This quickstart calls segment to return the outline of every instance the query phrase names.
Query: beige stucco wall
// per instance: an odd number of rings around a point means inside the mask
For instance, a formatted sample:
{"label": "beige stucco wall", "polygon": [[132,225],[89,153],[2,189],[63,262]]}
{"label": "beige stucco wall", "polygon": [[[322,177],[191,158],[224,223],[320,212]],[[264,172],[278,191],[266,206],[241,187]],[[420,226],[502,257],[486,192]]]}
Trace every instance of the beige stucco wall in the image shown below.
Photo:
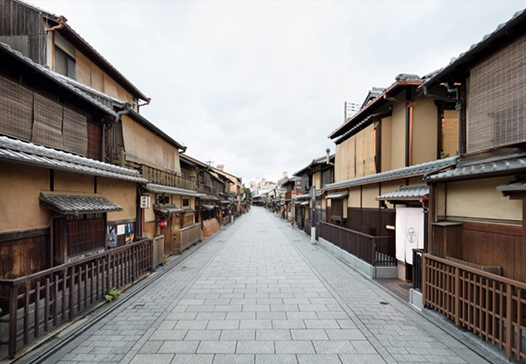
{"label": "beige stucco wall", "polygon": [[321,172],[315,172],[312,177],[312,185],[316,187],[316,190],[320,190],[321,186]]}
{"label": "beige stucco wall", "polygon": [[153,207],[153,206],[155,203],[155,194],[151,193],[145,193],[142,195],[146,195],[150,196],[150,208],[148,209],[143,209],[144,213],[144,221],[146,222],[150,222],[155,221],[155,213]]}
{"label": "beige stucco wall", "polygon": [[413,165],[431,161],[437,159],[437,109],[433,100],[419,97],[413,109],[413,148],[412,163]]}
{"label": "beige stucco wall", "polygon": [[449,218],[454,219],[453,217],[507,220],[522,222],[522,200],[511,200],[507,197],[503,197],[501,193],[496,190],[497,186],[509,183],[513,178],[512,176],[505,177],[448,183],[447,190],[447,214]]}
{"label": "beige stucco wall", "polygon": [[349,189],[349,196],[347,200],[348,202],[348,207],[360,207],[361,205],[361,192],[360,187],[354,187]]}
{"label": "beige stucco wall", "polygon": [[123,220],[136,220],[136,184],[133,182],[122,181],[113,179],[102,178],[98,177],[97,192],[105,197],[110,201],[121,206],[124,211],[107,213],[107,222]]}
{"label": "beige stucco wall", "polygon": [[367,185],[363,186],[362,191],[362,207],[365,208],[378,208],[379,204],[379,203],[376,199],[376,198],[379,194],[379,189],[378,184],[374,184],[370,185]]}
{"label": "beige stucco wall", "polygon": [[173,173],[181,174],[181,169],[179,159],[179,153],[178,149],[167,142],[163,139],[157,136],[133,120],[128,115],[122,115],[122,127],[127,160]]}
{"label": "beige stucco wall", "polygon": [[6,162],[0,162],[0,190],[3,191],[0,206],[0,232],[6,232],[42,228],[49,227],[49,211],[39,206],[39,195],[41,191],[48,191],[50,178],[48,169],[29,166]]}
{"label": "beige stucco wall", "polygon": [[80,174],[63,171],[56,170],[54,173],[54,193],[69,193],[92,194],[95,192],[94,185],[94,177],[89,175]]}
{"label": "beige stucco wall", "polygon": [[386,153],[390,154],[391,159],[390,168],[392,170],[405,167],[405,152],[406,138],[405,127],[406,113],[405,104],[395,103],[394,102],[391,120],[391,151],[382,149],[382,154]]}

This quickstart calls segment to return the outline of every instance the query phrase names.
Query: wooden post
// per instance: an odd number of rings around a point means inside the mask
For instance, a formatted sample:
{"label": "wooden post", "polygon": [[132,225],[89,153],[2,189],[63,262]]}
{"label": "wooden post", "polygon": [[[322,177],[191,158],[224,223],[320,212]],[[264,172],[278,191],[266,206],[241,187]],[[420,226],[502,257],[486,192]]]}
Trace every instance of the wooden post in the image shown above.
{"label": "wooden post", "polygon": [[8,350],[9,358],[13,358],[16,353],[17,343],[17,315],[18,287],[19,286],[15,285],[10,287],[9,302],[9,336],[8,343],[9,341]]}
{"label": "wooden post", "polygon": [[460,302],[461,286],[460,273],[460,269],[459,267],[455,267],[455,288],[454,313],[454,317],[455,323],[457,327],[460,327]]}
{"label": "wooden post", "polygon": [[422,289],[423,304],[425,308],[427,301],[427,268],[426,255],[422,253],[422,259],[421,263],[422,269],[421,267],[422,272],[421,291]]}
{"label": "wooden post", "polygon": [[[506,354],[509,358],[513,357],[512,349],[514,342],[513,316],[513,297],[512,286],[510,283],[506,283],[507,292],[506,297]],[[523,338],[519,338],[520,341]]]}

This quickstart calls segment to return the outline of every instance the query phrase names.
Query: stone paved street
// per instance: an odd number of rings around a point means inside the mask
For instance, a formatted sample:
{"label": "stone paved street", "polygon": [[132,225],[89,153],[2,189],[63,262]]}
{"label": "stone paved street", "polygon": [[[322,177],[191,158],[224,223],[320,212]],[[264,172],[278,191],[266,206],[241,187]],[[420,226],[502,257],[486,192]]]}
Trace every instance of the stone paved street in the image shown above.
{"label": "stone paved street", "polygon": [[251,212],[217,235],[197,251],[50,358],[49,363],[113,362],[128,363],[228,363],[275,364],[340,363],[486,363],[483,358],[432,324],[412,309],[317,246],[311,245],[308,237],[263,208],[253,208]]}

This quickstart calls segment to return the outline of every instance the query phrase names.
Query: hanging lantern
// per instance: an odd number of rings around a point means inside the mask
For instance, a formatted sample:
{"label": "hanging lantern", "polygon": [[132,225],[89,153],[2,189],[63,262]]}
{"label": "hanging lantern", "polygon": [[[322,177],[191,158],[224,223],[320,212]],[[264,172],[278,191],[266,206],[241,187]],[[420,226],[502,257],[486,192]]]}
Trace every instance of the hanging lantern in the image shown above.
{"label": "hanging lantern", "polygon": [[167,224],[167,221],[165,220],[160,220],[158,224],[159,227],[162,228],[166,228]]}

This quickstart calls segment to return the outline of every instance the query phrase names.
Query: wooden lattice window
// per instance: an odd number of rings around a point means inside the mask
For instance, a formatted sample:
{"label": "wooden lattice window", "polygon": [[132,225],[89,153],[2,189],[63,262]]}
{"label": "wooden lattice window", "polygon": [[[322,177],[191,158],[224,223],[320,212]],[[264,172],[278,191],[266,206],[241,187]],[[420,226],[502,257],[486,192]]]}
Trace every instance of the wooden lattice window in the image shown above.
{"label": "wooden lattice window", "polygon": [[477,152],[496,147],[514,144],[526,141],[526,36],[522,36],[471,69],[469,81],[467,88],[467,152]]}
{"label": "wooden lattice window", "polygon": [[67,222],[67,251],[68,257],[105,248],[106,242],[105,217],[103,213],[96,213],[92,214],[84,214],[77,216],[70,216],[66,218]]}

